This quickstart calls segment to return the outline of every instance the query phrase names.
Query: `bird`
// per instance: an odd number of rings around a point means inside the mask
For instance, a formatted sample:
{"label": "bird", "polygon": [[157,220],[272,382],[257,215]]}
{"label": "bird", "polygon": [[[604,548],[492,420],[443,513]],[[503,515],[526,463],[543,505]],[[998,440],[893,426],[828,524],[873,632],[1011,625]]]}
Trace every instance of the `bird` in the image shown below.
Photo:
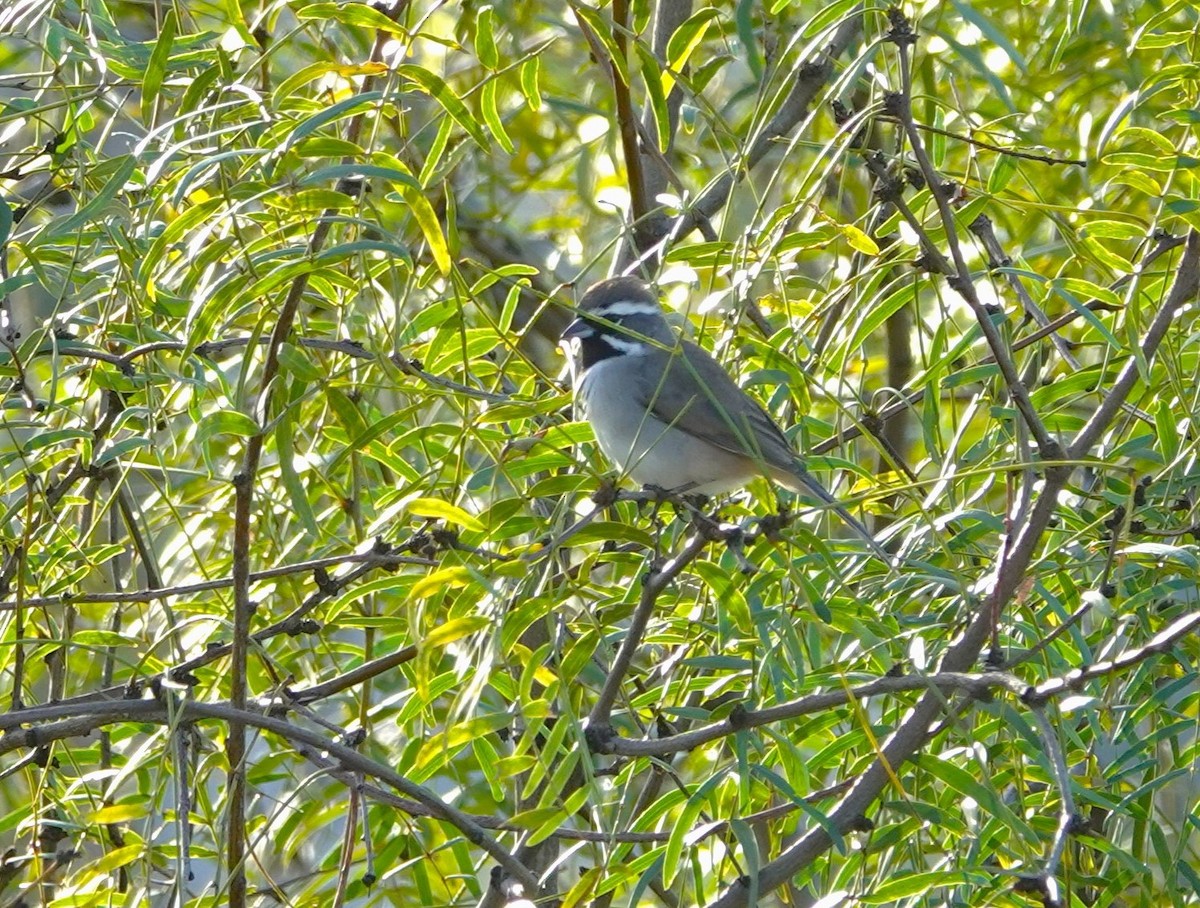
{"label": "bird", "polygon": [[656,292],[638,277],[622,276],[596,282],[580,297],[575,318],[562,333],[562,342],[571,354],[576,412],[591,425],[598,447],[619,471],[641,485],[673,493],[711,497],[743,487],[757,477],[765,477],[795,492],[806,493],[828,506],[886,562],[889,557],[865,526],[850,514],[808,471],[776,422],[707,351],[672,330]]}

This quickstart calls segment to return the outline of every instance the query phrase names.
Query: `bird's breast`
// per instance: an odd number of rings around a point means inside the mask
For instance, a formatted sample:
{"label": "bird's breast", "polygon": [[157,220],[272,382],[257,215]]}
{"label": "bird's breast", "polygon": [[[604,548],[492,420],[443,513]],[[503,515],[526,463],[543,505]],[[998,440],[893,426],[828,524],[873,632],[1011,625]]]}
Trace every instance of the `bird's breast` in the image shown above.
{"label": "bird's breast", "polygon": [[640,386],[644,381],[652,394],[661,376],[639,375],[632,371],[648,365],[631,357],[614,357],[595,364],[584,372],[576,389],[576,401],[593,430],[597,443],[606,457],[623,473],[639,484],[712,495],[743,485],[756,474],[745,458],[724,450],[699,437],[677,428],[679,420],[667,423],[650,411],[645,402],[648,396]]}

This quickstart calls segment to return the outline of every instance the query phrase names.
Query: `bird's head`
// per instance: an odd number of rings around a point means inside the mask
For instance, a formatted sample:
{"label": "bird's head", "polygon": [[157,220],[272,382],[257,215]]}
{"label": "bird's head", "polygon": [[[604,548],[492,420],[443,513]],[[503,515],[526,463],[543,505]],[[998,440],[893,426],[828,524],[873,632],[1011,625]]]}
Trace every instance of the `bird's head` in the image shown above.
{"label": "bird's head", "polygon": [[649,286],[636,277],[627,276],[600,281],[588,289],[578,304],[577,317],[562,334],[563,342],[578,346],[583,369],[610,357],[644,355],[656,348],[669,347],[675,345],[675,338],[657,296]]}

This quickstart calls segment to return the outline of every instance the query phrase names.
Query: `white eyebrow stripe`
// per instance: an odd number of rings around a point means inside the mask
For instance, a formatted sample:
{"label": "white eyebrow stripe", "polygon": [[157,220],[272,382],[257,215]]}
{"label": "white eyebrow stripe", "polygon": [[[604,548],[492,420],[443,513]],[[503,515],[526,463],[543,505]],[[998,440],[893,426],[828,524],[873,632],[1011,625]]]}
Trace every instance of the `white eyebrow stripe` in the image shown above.
{"label": "white eyebrow stripe", "polygon": [[607,304],[587,314],[597,317],[611,319],[615,317],[638,315],[646,315],[650,316],[661,314],[661,307],[641,301],[622,301]]}
{"label": "white eyebrow stripe", "polygon": [[626,355],[639,356],[649,354],[651,347],[644,342],[617,337],[608,333],[602,333],[598,338],[620,353]]}

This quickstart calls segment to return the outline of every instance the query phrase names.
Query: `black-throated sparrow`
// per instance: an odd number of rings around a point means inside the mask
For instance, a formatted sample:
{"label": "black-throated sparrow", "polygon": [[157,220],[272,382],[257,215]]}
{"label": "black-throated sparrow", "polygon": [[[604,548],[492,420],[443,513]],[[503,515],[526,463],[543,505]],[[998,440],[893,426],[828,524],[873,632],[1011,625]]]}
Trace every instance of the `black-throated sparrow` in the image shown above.
{"label": "black-throated sparrow", "polygon": [[833,508],[885,561],[889,558],[865,527],[851,515],[809,473],[769,414],[737,385],[721,365],[701,347],[677,335],[668,324],[657,296],[645,283],[635,277],[619,277],[594,284],[579,301],[577,319],[564,331],[563,340],[576,342],[574,380],[576,406],[591,425],[600,448],[621,472],[644,485],[681,493],[712,495],[738,488],[762,475],[797,492],[806,492]]}

